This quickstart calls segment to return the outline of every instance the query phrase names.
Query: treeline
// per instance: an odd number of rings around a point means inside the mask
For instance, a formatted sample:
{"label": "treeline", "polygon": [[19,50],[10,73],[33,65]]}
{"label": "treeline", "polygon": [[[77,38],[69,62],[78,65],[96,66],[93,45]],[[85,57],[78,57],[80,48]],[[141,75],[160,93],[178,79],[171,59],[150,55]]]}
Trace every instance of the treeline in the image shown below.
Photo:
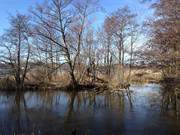
{"label": "treeline", "polygon": [[142,52],[146,59],[161,69],[162,71],[163,78],[169,80],[170,78],[175,80],[176,84],[180,83],[180,1],[178,0],[159,0],[159,1],[153,4],[152,7],[154,10],[154,16],[148,20],[147,20],[145,24],[147,29],[147,34],[149,37],[147,44],[149,48],[145,51],[145,50]]}
{"label": "treeline", "polygon": [[[37,79],[39,77],[43,83],[48,83],[54,80],[61,82],[66,75],[69,77],[65,80],[73,87],[76,87],[80,84],[94,84],[98,82],[109,83],[113,84],[112,80],[115,81],[117,86],[121,85],[122,87],[131,82],[132,74],[132,68],[140,59],[137,60],[139,53],[147,63],[153,63],[160,66],[164,74],[166,71],[168,75],[172,73],[176,74],[178,70],[179,46],[179,22],[179,9],[180,5],[178,0],[173,0],[170,2],[163,0],[156,2],[153,6],[157,17],[146,24],[148,29],[150,48],[149,50],[145,49],[138,52],[135,45],[137,41],[141,36],[140,32],[141,27],[137,20],[138,16],[130,10],[130,8],[126,6],[113,12],[106,17],[102,26],[98,29],[94,28],[94,19],[95,13],[100,11],[101,8],[97,0],[50,0],[33,7],[28,15],[18,14],[10,17],[10,26],[1,37],[1,55],[0,53],[1,63],[7,64],[11,69],[11,76],[15,82],[16,89],[23,89],[26,81],[31,82],[33,77]],[[61,72],[60,78],[58,78],[59,72]]]}

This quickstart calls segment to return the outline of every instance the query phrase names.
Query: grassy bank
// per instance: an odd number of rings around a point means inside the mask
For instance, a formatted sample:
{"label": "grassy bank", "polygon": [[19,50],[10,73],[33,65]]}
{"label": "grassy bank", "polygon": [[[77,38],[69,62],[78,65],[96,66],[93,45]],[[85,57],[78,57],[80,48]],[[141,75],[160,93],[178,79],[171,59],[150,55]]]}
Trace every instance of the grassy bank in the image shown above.
{"label": "grassy bank", "polygon": [[[124,89],[127,85],[134,84],[155,83],[159,83],[162,78],[161,72],[157,70],[147,69],[132,69],[131,74],[131,76],[129,76],[129,69],[124,70],[124,76],[122,79],[122,73],[119,73],[118,67],[117,69],[112,72],[110,76],[102,73],[97,72],[95,79],[94,81],[92,77],[92,76],[83,75],[83,79],[79,79],[79,76],[77,71],[76,77],[79,82],[77,88],[79,90],[89,90],[108,89]],[[25,82],[24,86],[24,90],[35,90],[33,91],[40,90],[63,90],[67,91],[73,89],[71,85],[70,84],[70,77],[67,72],[63,71],[52,75],[53,76],[48,76],[42,69],[41,71],[31,72],[28,73]],[[15,80],[13,77],[9,76],[5,77],[0,79],[0,90],[5,90],[12,91],[16,89]]]}

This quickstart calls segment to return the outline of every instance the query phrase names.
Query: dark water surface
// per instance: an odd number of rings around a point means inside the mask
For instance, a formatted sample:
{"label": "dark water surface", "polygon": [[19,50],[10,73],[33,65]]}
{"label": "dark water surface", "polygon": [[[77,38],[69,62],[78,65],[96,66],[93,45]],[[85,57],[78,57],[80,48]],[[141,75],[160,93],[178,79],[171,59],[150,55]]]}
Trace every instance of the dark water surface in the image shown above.
{"label": "dark water surface", "polygon": [[173,94],[163,91],[161,86],[156,84],[148,84],[141,86],[133,86],[129,89],[133,92],[112,92],[108,91],[103,93],[87,92],[83,92],[75,93],[77,92],[68,93],[56,91],[36,92],[26,92],[22,94],[0,92],[0,135],[20,135],[24,134],[31,135],[92,135],[180,135],[180,120],[178,119]]}

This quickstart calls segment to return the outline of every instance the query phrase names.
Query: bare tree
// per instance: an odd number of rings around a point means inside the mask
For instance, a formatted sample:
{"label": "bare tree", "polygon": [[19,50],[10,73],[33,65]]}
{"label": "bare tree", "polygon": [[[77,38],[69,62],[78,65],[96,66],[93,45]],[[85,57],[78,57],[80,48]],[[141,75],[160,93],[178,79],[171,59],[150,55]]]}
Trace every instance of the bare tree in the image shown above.
{"label": "bare tree", "polygon": [[1,60],[6,64],[11,66],[11,70],[13,75],[15,78],[17,89],[19,90],[23,89],[25,79],[28,68],[30,56],[31,48],[31,39],[30,41],[31,36],[31,32],[30,28],[29,17],[25,15],[18,14],[15,16],[11,16],[10,23],[10,27],[2,37],[2,41],[3,41],[0,46],[4,48],[2,53],[3,55]]}
{"label": "bare tree", "polygon": [[[78,83],[75,76],[75,68],[77,63],[80,63],[80,56],[84,29],[85,31],[87,21],[87,17],[91,14],[93,10],[90,9],[94,8],[91,6],[95,3],[94,2],[93,0],[78,1],[66,0],[51,0],[50,2],[43,5],[37,6],[36,10],[32,12],[35,19],[35,34],[36,34],[42,38],[48,40],[56,46],[58,46],[61,59],[63,58],[64,63],[67,63],[69,68],[69,73],[71,78],[71,82],[72,86],[77,86]],[[51,31],[53,31],[53,35],[52,36]]]}
{"label": "bare tree", "polygon": [[107,67],[107,71],[106,71],[110,78],[111,69],[112,61],[112,59],[111,50],[113,42],[113,34],[114,34],[113,32],[114,22],[113,18],[108,17],[105,19],[104,26],[103,25],[104,29],[106,42],[105,41],[106,48],[105,46],[106,50],[105,48],[106,52],[105,63],[108,65],[106,65]]}
{"label": "bare tree", "polygon": [[[108,36],[107,37],[108,44],[107,48],[108,52],[111,52],[111,56],[108,59],[108,60],[111,64],[112,60],[112,56],[118,60],[118,64],[120,65],[120,73],[119,75],[121,79],[119,80],[124,81],[124,76],[125,54],[127,49],[125,48],[130,47],[131,47],[131,51],[132,51],[132,47],[135,41],[134,37],[134,33],[132,28],[136,26],[135,22],[136,14],[132,13],[129,8],[130,7],[124,6],[126,7],[121,8],[114,12],[109,16],[105,19],[105,25],[104,23],[105,28],[105,32],[106,32]],[[128,42],[129,38],[131,41],[130,46],[127,44],[129,44]],[[112,49],[113,47],[113,50],[108,49],[111,46]],[[130,56],[132,60],[132,53],[131,52]],[[116,47],[117,49],[114,48]],[[107,56],[109,56],[108,54]],[[115,53],[112,53],[113,52]]]}
{"label": "bare tree", "polygon": [[149,60],[157,66],[161,68],[163,72],[164,77],[167,77],[178,76],[179,70],[179,64],[180,50],[179,46],[180,40],[180,22],[179,24],[180,16],[180,1],[178,0],[170,0],[172,1],[165,0],[161,0],[155,3],[151,6],[155,9],[154,18],[150,19],[146,24],[147,25],[149,29],[148,34],[150,36],[149,45],[148,43],[149,47],[148,51],[146,51],[146,55]]}
{"label": "bare tree", "polygon": [[130,42],[130,47],[129,56],[130,54],[129,63],[129,73],[127,79],[128,83],[129,82],[131,81],[131,77],[132,67],[134,63],[133,60],[134,62],[134,57],[133,59],[134,55],[135,52],[134,51],[134,46],[137,40],[138,40],[138,36],[140,35],[139,32],[140,32],[139,28],[139,24],[138,26],[137,21],[135,17],[134,19],[132,19],[131,25],[129,30]]}

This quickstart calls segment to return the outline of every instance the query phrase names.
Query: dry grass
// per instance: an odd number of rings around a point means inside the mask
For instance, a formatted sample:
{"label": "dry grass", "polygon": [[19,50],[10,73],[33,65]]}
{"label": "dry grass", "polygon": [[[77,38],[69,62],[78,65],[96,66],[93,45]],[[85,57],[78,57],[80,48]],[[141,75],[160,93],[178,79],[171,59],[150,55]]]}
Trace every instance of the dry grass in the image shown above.
{"label": "dry grass", "polygon": [[15,82],[13,78],[11,77],[4,77],[6,78],[1,78],[0,81],[0,89],[3,90],[11,90],[16,88]]}
{"label": "dry grass", "polygon": [[69,84],[70,82],[70,78],[67,72],[60,72],[54,73],[49,76],[48,75],[47,71],[42,69],[36,69],[36,71],[31,71],[31,72],[27,74],[27,79],[25,80],[29,83],[40,84],[53,84],[57,86],[58,87],[63,87]]}
{"label": "dry grass", "polygon": [[52,78],[51,82],[56,84],[60,87],[62,87],[67,86],[70,82],[70,78],[68,73],[66,72],[61,72],[63,73],[59,73],[57,74],[52,76]]}
{"label": "dry grass", "polygon": [[[124,73],[122,72],[121,67],[116,67],[116,69],[112,72],[110,76],[109,76],[104,73],[97,73],[97,75],[96,80],[94,85],[99,85],[104,84],[111,89],[116,89],[120,88],[124,84],[141,83],[158,82],[160,81],[162,76],[161,72],[150,69],[132,69],[131,76],[129,79],[129,70],[127,67],[124,71]],[[55,72],[49,76],[48,77],[48,73],[46,69],[42,67],[39,67],[35,69],[37,70],[31,70],[31,72],[27,73],[27,77],[25,81],[26,84],[34,84],[39,85],[43,87],[48,86],[54,86],[58,88],[60,88],[68,86],[70,83],[70,77],[68,72],[66,71],[61,71]],[[0,89],[11,89],[15,87],[15,83],[12,78],[10,79],[9,77],[0,80]],[[93,81],[91,80],[93,80],[92,76],[90,77],[91,76],[88,77],[84,71],[82,80],[80,81],[80,85],[91,85]],[[77,73],[75,74],[77,79],[82,77],[79,77],[79,72],[75,72]]]}
{"label": "dry grass", "polygon": [[122,77],[123,75],[122,75],[123,73],[117,68],[114,72],[114,73],[110,75],[110,77],[106,75],[99,75],[101,78],[107,81],[108,81],[108,85],[110,88],[114,88],[115,89],[119,87],[120,87],[121,84],[136,83],[156,83],[154,82],[158,83],[162,78],[162,73],[160,71],[156,71],[151,69],[152,70],[148,69],[137,69],[139,70],[133,69],[131,72],[131,76],[129,79],[129,71],[128,67],[125,71],[124,69],[124,77]]}
{"label": "dry grass", "polygon": [[142,70],[133,70],[132,73],[131,82],[140,83],[144,83],[159,82],[162,78],[162,73],[159,71],[152,70],[146,69]]}

